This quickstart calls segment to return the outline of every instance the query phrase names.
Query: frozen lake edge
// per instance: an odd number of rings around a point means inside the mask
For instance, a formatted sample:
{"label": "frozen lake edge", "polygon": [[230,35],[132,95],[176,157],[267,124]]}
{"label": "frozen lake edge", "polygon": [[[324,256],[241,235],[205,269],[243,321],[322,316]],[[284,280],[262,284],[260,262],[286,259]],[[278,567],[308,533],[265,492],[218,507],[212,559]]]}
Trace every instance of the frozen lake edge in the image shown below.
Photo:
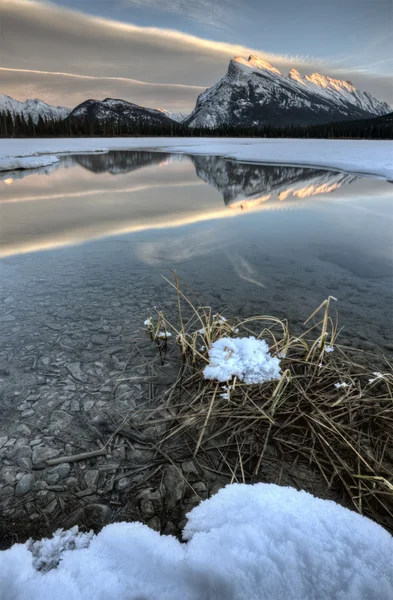
{"label": "frozen lake edge", "polygon": [[157,138],[151,137],[141,138],[135,137],[123,138],[56,138],[0,139],[0,163],[6,164],[6,160],[18,159],[23,169],[23,158],[54,154],[101,152],[112,150],[139,150],[162,151],[185,154],[203,154],[218,155],[230,159],[246,162],[316,167],[342,171],[389,180],[393,179],[393,143],[388,140],[359,140],[295,139],[217,138]]}

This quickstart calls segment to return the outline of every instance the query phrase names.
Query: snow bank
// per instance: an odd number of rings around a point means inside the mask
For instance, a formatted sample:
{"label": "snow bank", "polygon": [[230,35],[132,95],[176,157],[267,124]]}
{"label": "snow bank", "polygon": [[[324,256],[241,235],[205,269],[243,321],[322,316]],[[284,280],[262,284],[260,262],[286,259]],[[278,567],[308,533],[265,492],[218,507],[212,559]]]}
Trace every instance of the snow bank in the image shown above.
{"label": "snow bank", "polygon": [[[36,572],[28,545],[14,545],[10,550],[0,553],[0,600],[144,600],[377,600],[393,598],[393,538],[377,524],[332,502],[317,499],[307,493],[268,484],[259,484],[252,486],[234,484],[227,487],[189,513],[184,533],[187,544],[181,544],[172,536],[163,536],[139,523],[120,523],[109,525],[89,541],[88,547],[64,551],[59,566],[47,572]],[[51,548],[58,554],[59,544],[47,541],[43,546],[47,546],[46,560],[50,560]]]}
{"label": "snow bank", "polygon": [[11,156],[42,154],[79,153],[115,150],[155,150],[188,154],[213,154],[248,162],[274,163],[313,166],[381,177],[387,179],[393,179],[393,142],[386,140],[342,140],[292,139],[218,138],[60,138],[46,139],[0,139],[0,159]]}
{"label": "snow bank", "polygon": [[18,156],[13,157],[1,158],[0,156],[0,171],[10,171],[22,169],[35,169],[48,166],[53,164],[59,162],[59,160],[56,156],[46,155],[40,155],[42,156],[16,157]]}
{"label": "snow bank", "polygon": [[242,338],[232,338],[224,337],[214,342],[208,352],[209,356],[210,362],[205,368],[203,372],[205,379],[212,379],[221,382],[226,382],[234,377],[248,384],[255,384],[280,378],[281,373],[279,359],[271,357],[267,343],[263,340],[257,340],[254,336]]}

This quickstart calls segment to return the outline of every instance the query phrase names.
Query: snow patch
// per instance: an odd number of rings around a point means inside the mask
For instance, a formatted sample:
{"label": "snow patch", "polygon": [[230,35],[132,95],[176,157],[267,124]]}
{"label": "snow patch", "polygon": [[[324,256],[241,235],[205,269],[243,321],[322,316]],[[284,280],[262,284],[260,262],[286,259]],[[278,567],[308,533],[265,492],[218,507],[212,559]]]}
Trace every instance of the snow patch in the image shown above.
{"label": "snow patch", "polygon": [[267,343],[263,340],[259,340],[252,336],[247,338],[233,338],[224,337],[214,342],[208,352],[210,364],[206,366],[203,372],[205,379],[212,379],[221,382],[226,382],[234,377],[248,384],[256,384],[280,378],[281,373],[279,359],[271,357]]}
{"label": "snow patch", "polygon": [[69,530],[57,530],[54,534],[52,538],[38,541],[28,540],[27,546],[33,557],[32,564],[36,570],[45,572],[57,567],[65,551],[88,547],[94,535],[92,531],[88,533],[83,533],[78,531],[78,527],[75,526]]}
{"label": "snow patch", "polygon": [[0,158],[0,171],[9,171],[21,169],[34,169],[47,166],[59,162],[59,160],[56,156],[44,155],[42,156],[16,157]]}
{"label": "snow patch", "polygon": [[[372,521],[333,502],[315,498],[308,493],[268,484],[245,485],[233,483],[190,511],[183,536],[187,543],[182,544],[172,536],[163,536],[139,523],[117,523],[106,526],[98,535],[91,536],[85,547],[78,545],[75,529],[69,536],[69,541],[74,540],[74,549],[62,548],[58,566],[47,572],[37,571],[28,544],[16,544],[9,550],[0,552],[0,578],[1,600],[148,600],[297,600],[376,600],[393,598],[393,571],[391,563],[393,552],[393,539],[388,532]],[[57,532],[52,539],[39,542],[47,560],[57,561],[64,533]]]}

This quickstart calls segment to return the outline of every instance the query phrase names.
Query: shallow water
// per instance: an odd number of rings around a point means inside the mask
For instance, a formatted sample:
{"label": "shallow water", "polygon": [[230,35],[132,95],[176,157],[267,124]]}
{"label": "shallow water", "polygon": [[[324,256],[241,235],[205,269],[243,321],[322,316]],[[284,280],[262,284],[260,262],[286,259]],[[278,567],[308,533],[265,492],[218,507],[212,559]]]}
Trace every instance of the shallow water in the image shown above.
{"label": "shallow water", "polygon": [[[25,171],[3,174],[0,191],[0,547],[15,541],[15,530],[24,539],[78,523],[86,524],[86,510],[109,519],[110,507],[121,507],[120,520],[137,519],[128,506],[139,475],[129,477],[129,468],[145,469],[146,448],[127,444],[116,435],[106,456],[59,466],[60,470],[32,468],[47,458],[91,452],[109,441],[108,424],[132,423],[136,405],[152,403],[174,381],[176,366],[169,361],[161,366],[155,344],[151,344],[142,325],[155,305],[176,319],[176,296],[161,275],[171,276],[174,269],[194,290],[198,298],[226,316],[273,315],[288,319],[292,328],[299,332],[305,319],[330,294],[337,298],[342,343],[365,350],[381,364],[381,353],[392,353],[392,185],[384,181],[321,170],[276,166],[247,165],[212,157],[187,157],[145,152],[113,152],[102,154],[64,157],[58,165],[32,173]],[[23,495],[16,483],[23,482]]]}
{"label": "shallow water", "polygon": [[[78,313],[88,310],[99,318],[101,307],[132,298],[142,321],[149,305],[158,305],[169,293],[168,285],[159,277],[174,268],[206,302],[214,302],[215,308],[246,316],[255,313],[273,314],[300,323],[329,294],[336,297],[341,323],[354,346],[376,344],[382,351],[391,344],[389,321],[392,315],[392,211],[393,187],[388,182],[330,171],[280,166],[248,165],[209,156],[189,157],[160,153],[115,151],[104,154],[64,157],[59,164],[36,172],[21,171],[6,174],[0,184],[1,237],[0,242],[1,305],[0,325],[4,334],[11,333],[28,320],[32,340],[38,334],[40,321],[47,313],[67,324],[56,312],[68,295],[74,328]],[[124,318],[120,310],[115,324],[121,326]]]}

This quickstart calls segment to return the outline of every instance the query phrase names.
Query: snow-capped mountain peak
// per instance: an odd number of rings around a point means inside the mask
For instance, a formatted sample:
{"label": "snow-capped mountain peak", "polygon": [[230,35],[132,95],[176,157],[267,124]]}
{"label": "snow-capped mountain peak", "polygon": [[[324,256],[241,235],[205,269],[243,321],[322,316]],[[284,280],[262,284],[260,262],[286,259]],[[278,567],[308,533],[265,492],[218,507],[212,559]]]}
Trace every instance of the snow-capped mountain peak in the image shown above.
{"label": "snow-capped mountain peak", "polygon": [[161,112],[168,117],[174,121],[181,123],[189,116],[189,113],[175,112],[170,112],[163,108],[158,108],[157,110]]}
{"label": "snow-capped mountain peak", "polygon": [[245,67],[246,69],[257,70],[257,71],[264,70],[281,75],[280,71],[265,60],[261,59],[254,55],[250,55],[247,61],[241,57],[234,57],[233,62],[237,65],[235,66]]}
{"label": "snow-capped mountain peak", "polygon": [[0,113],[6,111],[7,111],[14,115],[23,115],[25,119],[32,117],[34,124],[38,123],[40,117],[47,119],[59,121],[65,119],[71,111],[69,108],[60,106],[54,106],[38,99],[28,99],[24,102],[20,102],[5,94],[0,94]]}
{"label": "snow-capped mountain peak", "polygon": [[304,85],[304,82],[302,77],[300,73],[294,68],[293,68],[289,71],[288,76],[289,78],[303,85]]}
{"label": "snow-capped mountain peak", "polygon": [[266,61],[250,54],[248,61],[239,56],[231,59],[226,75],[216,84],[198,96],[195,109],[184,123],[192,127],[217,127],[225,125],[251,127],[267,124],[279,125],[325,123],[333,121],[359,119],[388,114],[393,110],[386,102],[381,102],[366,92],[361,92],[349,81],[335,79],[318,73],[302,76],[296,69],[292,69],[286,77],[279,70]]}

